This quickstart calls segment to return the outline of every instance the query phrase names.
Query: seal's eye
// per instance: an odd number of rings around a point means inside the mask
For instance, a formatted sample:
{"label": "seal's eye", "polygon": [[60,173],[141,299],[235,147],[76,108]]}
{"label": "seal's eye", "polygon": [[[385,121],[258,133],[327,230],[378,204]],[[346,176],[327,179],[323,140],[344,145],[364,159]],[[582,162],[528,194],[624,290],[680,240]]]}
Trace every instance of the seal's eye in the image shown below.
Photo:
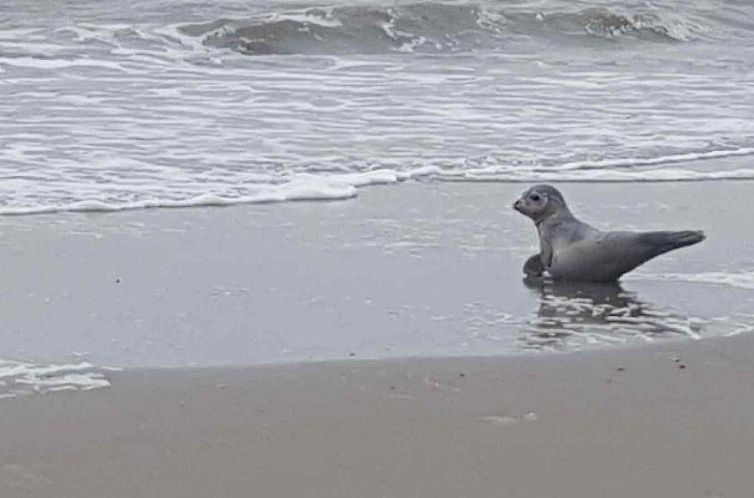
{"label": "seal's eye", "polygon": [[529,197],[529,199],[535,202],[539,202],[541,198],[540,197],[538,194],[530,194]]}

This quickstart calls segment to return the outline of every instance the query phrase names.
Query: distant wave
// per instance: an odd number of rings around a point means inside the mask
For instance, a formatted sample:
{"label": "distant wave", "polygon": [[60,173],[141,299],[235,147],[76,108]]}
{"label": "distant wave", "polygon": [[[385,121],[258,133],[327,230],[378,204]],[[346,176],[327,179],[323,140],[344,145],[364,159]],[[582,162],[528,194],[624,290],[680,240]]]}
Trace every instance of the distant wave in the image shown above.
{"label": "distant wave", "polygon": [[507,42],[530,37],[615,40],[623,37],[658,42],[682,42],[700,37],[707,30],[703,25],[675,14],[648,9],[635,12],[625,12],[604,8],[590,8],[568,12],[522,11],[485,4],[461,3],[430,3],[426,2],[385,6],[351,6],[295,10],[256,15],[246,19],[221,19],[199,24],[183,25],[179,29],[183,34],[200,38],[206,46],[230,49],[247,55],[304,54],[381,53],[391,51],[438,53],[472,50],[479,47],[504,46]]}
{"label": "distant wave", "polygon": [[[231,193],[225,192],[220,184],[215,186],[216,191],[189,193],[177,199],[174,192],[168,192],[164,198],[159,197],[137,200],[126,200],[94,198],[60,203],[41,203],[33,205],[0,205],[0,215],[25,215],[67,211],[74,212],[103,212],[155,208],[176,208],[312,200],[341,200],[357,196],[359,187],[382,184],[393,184],[414,179],[430,179],[453,182],[489,182],[512,183],[537,182],[625,183],[742,180],[754,180],[754,168],[745,168],[721,170],[699,170],[688,168],[642,168],[642,166],[653,166],[707,159],[754,155],[754,148],[733,149],[641,158],[626,158],[571,162],[549,166],[531,166],[519,164],[495,164],[483,166],[444,167],[429,165],[402,170],[384,168],[341,174],[317,174],[307,173],[291,174],[287,181],[264,184],[256,182],[250,186],[247,194],[238,194],[238,182],[229,177],[228,182],[233,188]],[[199,181],[195,186],[199,191],[207,187]]]}

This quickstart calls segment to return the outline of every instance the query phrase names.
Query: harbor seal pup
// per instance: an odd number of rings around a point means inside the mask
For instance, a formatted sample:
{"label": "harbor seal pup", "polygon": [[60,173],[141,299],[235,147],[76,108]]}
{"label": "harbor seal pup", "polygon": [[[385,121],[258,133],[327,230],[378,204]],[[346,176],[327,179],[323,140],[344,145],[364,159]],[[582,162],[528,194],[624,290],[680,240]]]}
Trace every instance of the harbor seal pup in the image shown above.
{"label": "harbor seal pup", "polygon": [[605,232],[598,230],[579,220],[571,213],[561,193],[554,187],[542,184],[531,187],[513,204],[513,208],[533,220],[538,230],[540,246],[540,252],[527,259],[523,269],[527,277],[540,277],[546,272],[555,280],[598,282],[614,282],[621,276],[649,260],[666,252],[701,242],[705,237],[702,231]]}

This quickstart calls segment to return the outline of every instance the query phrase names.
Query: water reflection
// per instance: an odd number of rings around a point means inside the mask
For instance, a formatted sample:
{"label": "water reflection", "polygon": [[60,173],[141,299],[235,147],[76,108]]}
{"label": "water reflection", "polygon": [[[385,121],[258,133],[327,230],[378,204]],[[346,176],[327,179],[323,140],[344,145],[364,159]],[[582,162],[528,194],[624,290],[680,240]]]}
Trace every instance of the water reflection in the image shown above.
{"label": "water reflection", "polygon": [[602,284],[567,282],[556,282],[545,279],[523,281],[539,297],[539,307],[535,317],[527,321],[521,338],[526,348],[563,350],[590,344],[624,343],[630,340],[641,340],[650,341],[656,338],[670,338],[674,336],[699,337],[703,321],[695,317],[685,316],[640,299],[635,293],[627,291],[619,284]]}

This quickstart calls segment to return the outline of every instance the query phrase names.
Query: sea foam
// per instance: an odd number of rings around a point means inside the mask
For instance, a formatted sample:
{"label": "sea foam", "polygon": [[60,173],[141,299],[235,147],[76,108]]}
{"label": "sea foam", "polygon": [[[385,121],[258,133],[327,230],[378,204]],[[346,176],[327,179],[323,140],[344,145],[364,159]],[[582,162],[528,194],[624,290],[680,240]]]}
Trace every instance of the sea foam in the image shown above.
{"label": "sea foam", "polygon": [[[226,175],[206,175],[175,182],[166,177],[167,185],[136,186],[132,178],[120,184],[116,177],[99,192],[96,184],[83,187],[70,182],[66,190],[55,189],[47,196],[44,188],[36,188],[32,199],[13,199],[25,189],[33,187],[33,182],[23,178],[8,178],[6,189],[15,186],[14,192],[9,191],[4,204],[0,202],[0,215],[38,214],[64,211],[81,212],[105,212],[137,209],[215,206],[309,200],[339,200],[357,197],[359,188],[375,185],[393,184],[417,179],[458,182],[534,183],[539,182],[670,182],[691,181],[754,180],[754,167],[719,170],[701,170],[684,167],[652,168],[648,166],[669,165],[698,160],[754,155],[754,148],[744,148],[643,158],[630,158],[567,162],[559,165],[496,164],[496,160],[464,161],[451,166],[428,165],[401,170],[385,168],[347,173],[295,173],[276,177],[229,171]],[[139,169],[150,170],[148,165],[134,162],[136,176]],[[80,199],[72,202],[66,200],[72,196]],[[134,199],[135,188],[139,195],[140,199]]]}
{"label": "sea foam", "polygon": [[85,391],[107,387],[111,385],[102,371],[89,362],[82,362],[70,364],[38,364],[27,362],[0,359],[0,399],[20,396],[33,393],[42,393],[68,390],[77,391]]}

